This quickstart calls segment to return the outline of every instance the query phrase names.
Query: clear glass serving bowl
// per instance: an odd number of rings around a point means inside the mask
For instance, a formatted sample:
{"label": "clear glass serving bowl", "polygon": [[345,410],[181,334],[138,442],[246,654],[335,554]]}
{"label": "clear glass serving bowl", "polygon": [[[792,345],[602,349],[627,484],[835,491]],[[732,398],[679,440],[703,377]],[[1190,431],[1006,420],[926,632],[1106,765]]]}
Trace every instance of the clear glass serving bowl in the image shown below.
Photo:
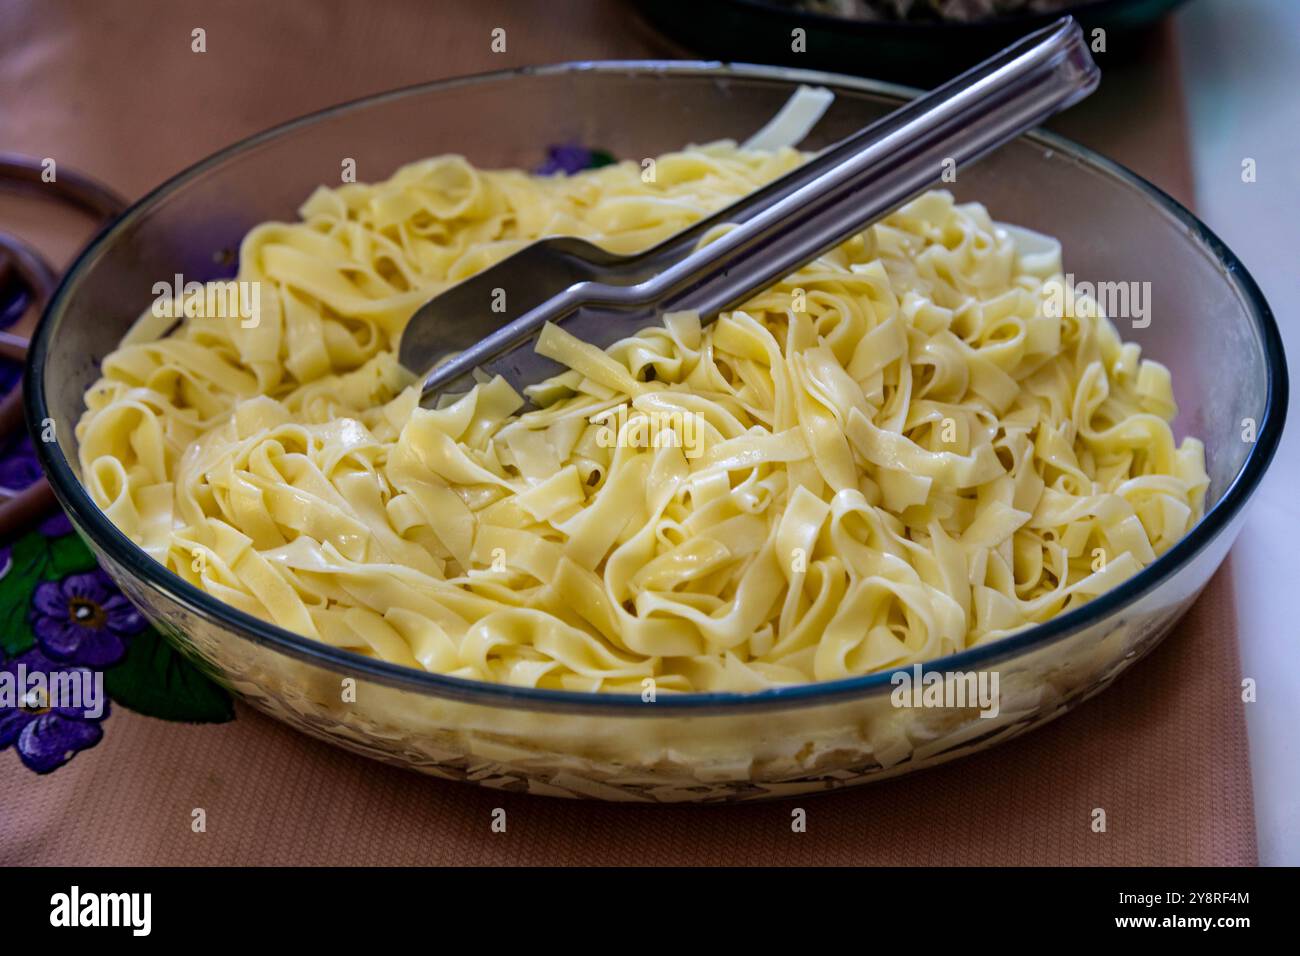
{"label": "clear glass serving bowl", "polygon": [[1278,332],[1260,291],[1233,254],[1192,215],[1154,187],[1100,156],[1049,134],[1028,135],[958,175],[958,198],[981,200],[996,218],[1060,237],[1076,280],[1150,282],[1152,320],[1142,329],[1121,322],[1122,335],[1171,368],[1180,410],[1175,429],[1204,439],[1211,482],[1206,516],[1187,538],[1119,588],[1042,626],[926,665],[924,672],[998,674],[998,716],[981,718],[975,708],[895,706],[891,673],[749,694],[658,695],[657,699],[513,688],[424,673],[325,646],[224,605],[154,563],[106,519],[80,485],[74,427],[101,361],[152,299],[155,282],[227,277],[241,237],[259,221],[290,217],[317,184],[339,182],[342,162],[351,158],[362,181],[382,178],[407,161],[446,152],[462,153],[480,166],[534,168],[550,143],[577,142],[636,159],[720,137],[745,138],[769,119],[799,83],[823,84],[837,92],[834,104],[805,146],[824,147],[896,105],[908,91],[860,79],[775,68],[677,62],[566,64],[435,83],[364,99],[295,121],[231,147],[172,179],[141,201],[90,245],[66,276],[34,340],[25,390],[31,422],[55,421],[57,442],[37,445],[56,494],[111,575],[177,647],[246,701],[303,731],[366,755],[446,778],[542,794],[653,802],[738,800],[832,789],[906,773],[990,746],[1046,722],[1104,687],[1168,633],[1218,567],[1240,527],[1242,510],[1270,461],[1282,428],[1288,382]]}

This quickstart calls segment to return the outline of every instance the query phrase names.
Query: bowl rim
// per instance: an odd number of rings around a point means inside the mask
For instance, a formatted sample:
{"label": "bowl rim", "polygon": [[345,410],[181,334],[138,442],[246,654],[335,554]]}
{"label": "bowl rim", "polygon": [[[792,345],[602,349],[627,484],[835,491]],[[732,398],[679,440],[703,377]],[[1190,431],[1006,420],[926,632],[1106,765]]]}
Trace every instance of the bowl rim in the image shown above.
{"label": "bowl rim", "polygon": [[[1226,245],[1188,210],[1157,187],[1121,165],[1056,134],[1036,130],[1020,137],[1063,155],[1135,192],[1185,229],[1187,237],[1218,263],[1246,307],[1264,353],[1267,377],[1263,419],[1244,463],[1218,500],[1189,533],[1155,561],[1113,589],[1064,614],[1001,639],[926,662],[833,681],[789,685],[753,692],[664,693],[650,706],[637,694],[542,689],[484,682],[423,671],[336,648],[231,607],[189,583],[146,554],[107,518],[78,480],[58,442],[32,442],[54,493],[81,535],[110,560],[208,624],[298,660],[402,690],[464,702],[516,709],[643,716],[717,712],[731,714],[823,705],[885,689],[899,671],[924,674],[979,668],[1060,641],[1131,605],[1192,560],[1231,524],[1259,483],[1278,446],[1287,408],[1288,379],[1281,337],[1270,308],[1256,282]],[[84,273],[146,211],[195,178],[231,158],[282,135],[330,117],[406,96],[527,77],[593,73],[650,77],[677,76],[819,84],[901,101],[918,92],[900,85],[822,71],[708,60],[584,60],[488,72],[422,83],[351,100],[278,124],[222,149],[162,182],[99,232],[75,258],[46,307],[31,342],[24,380],[24,406],[32,435],[49,415],[45,395],[45,367],[53,335]]]}

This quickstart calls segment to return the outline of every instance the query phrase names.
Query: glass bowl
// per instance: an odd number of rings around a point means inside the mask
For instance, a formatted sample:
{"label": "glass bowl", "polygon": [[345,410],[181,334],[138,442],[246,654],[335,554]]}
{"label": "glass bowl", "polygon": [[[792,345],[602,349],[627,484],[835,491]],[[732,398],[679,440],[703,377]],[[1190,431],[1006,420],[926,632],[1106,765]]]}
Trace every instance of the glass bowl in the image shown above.
{"label": "glass bowl", "polygon": [[986,203],[995,218],[1060,237],[1075,280],[1150,282],[1150,322],[1120,332],[1171,369],[1180,411],[1174,431],[1203,438],[1211,482],[1206,515],[1192,533],[1142,572],[1090,603],[1009,638],[928,663],[917,673],[998,679],[998,713],[973,707],[932,707],[898,694],[892,673],[745,694],[605,695],[492,685],[421,672],[326,646],[224,605],[156,564],[108,521],[80,485],[74,427],[102,360],[152,299],[154,283],[229,277],[241,237],[259,221],[290,217],[317,184],[338,182],[343,161],[354,159],[359,180],[380,179],[411,159],[458,152],[480,166],[535,168],[551,143],[577,142],[636,159],[723,136],[742,140],[769,119],[801,82],[831,87],[837,98],[804,147],[825,146],[898,104],[909,92],[866,80],[787,69],[694,62],[568,63],[434,83],[360,100],[294,121],[231,147],[175,177],[139,202],[87,247],[63,281],[33,341],[25,393],[30,423],[55,422],[57,441],[36,444],[55,493],[108,572],[163,633],[214,678],[253,705],[302,730],[357,752],[441,777],[539,794],[650,802],[739,800],[825,790],[888,778],[982,749],[1046,722],[1104,687],[1161,639],[1190,605],[1225,556],[1242,522],[1242,510],[1273,456],[1283,424],[1287,383],[1279,332],[1260,291],[1233,254],[1191,214],[1157,189],[1108,160],[1052,135],[1029,134],[960,173],[954,192]]}

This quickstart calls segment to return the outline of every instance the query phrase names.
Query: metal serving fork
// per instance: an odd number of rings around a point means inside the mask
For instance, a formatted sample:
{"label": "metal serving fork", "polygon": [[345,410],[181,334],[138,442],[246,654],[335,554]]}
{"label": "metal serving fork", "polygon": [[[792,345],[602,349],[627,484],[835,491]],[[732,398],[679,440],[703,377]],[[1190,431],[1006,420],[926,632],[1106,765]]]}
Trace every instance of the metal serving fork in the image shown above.
{"label": "metal serving fork", "polygon": [[[548,321],[593,345],[605,347],[647,325],[666,312],[696,310],[705,323],[821,255],[943,178],[944,171],[973,161],[1092,93],[1100,77],[1077,23],[1066,17],[1036,32],[950,82],[850,136],[777,181],[643,253],[618,257],[580,239],[553,239],[530,246],[436,297],[416,312],[402,336],[398,359],[410,370],[426,373],[421,398],[428,405],[444,392],[469,389],[475,372],[501,375],[518,387],[538,382],[561,367],[533,350],[532,341]],[[515,317],[489,310],[493,288],[509,286]],[[705,233],[723,223],[740,223],[702,248],[693,248]]]}

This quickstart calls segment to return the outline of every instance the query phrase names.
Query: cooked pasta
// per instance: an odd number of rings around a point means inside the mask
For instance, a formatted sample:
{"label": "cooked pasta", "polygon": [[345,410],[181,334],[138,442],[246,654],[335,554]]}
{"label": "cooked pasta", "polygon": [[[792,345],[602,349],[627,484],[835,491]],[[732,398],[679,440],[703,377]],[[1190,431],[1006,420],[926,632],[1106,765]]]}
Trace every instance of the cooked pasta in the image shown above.
{"label": "cooked pasta", "polygon": [[1122,340],[1095,302],[1065,285],[1057,246],[1039,237],[1031,248],[979,206],[931,191],[710,325],[681,312],[602,351],[549,326],[536,347],[569,370],[521,395],[500,378],[428,410],[394,355],[405,321],[430,296],[543,235],[580,235],[620,253],[647,247],[800,163],[798,151],[755,152],[720,142],[659,157],[652,182],[630,161],[566,177],[479,170],[453,155],[410,164],[382,183],[317,190],[301,208],[301,222],[261,224],[241,244],[236,299],[257,301],[256,321],[210,315],[211,289],[185,290],[171,308],[148,312],[104,364],[78,429],[83,482],[112,521],[160,563],[230,606],[337,647],[419,669],[513,685],[600,691],[741,691],[858,675],[937,658],[1047,620],[1115,586],[1166,551],[1200,519],[1208,480],[1200,441],[1174,442],[1170,373]]}

